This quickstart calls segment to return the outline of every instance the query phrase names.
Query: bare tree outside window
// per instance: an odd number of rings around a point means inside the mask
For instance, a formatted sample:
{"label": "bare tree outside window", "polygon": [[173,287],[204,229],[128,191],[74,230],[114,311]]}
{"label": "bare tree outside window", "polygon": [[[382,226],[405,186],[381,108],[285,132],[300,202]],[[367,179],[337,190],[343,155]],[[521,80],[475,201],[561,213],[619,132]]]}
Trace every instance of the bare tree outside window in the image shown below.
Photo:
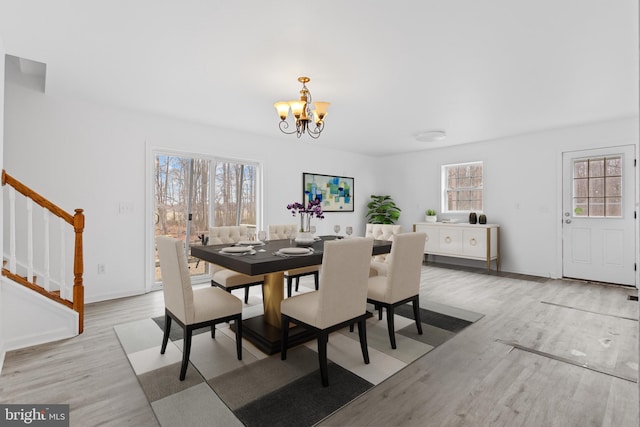
{"label": "bare tree outside window", "polygon": [[244,224],[255,227],[257,207],[256,202],[257,197],[256,182],[256,166],[224,161],[226,162],[213,162],[213,169],[215,173],[214,202],[214,223],[218,226],[224,226]]}
{"label": "bare tree outside window", "polygon": [[[185,244],[185,251],[188,256],[190,246],[202,244],[207,240],[209,225],[235,225],[242,224],[255,228],[257,213],[257,166],[234,161],[164,155],[156,155],[154,176],[155,182],[155,235],[167,235],[183,240]],[[208,264],[188,257],[191,276],[208,274]],[[156,253],[156,282],[161,280],[158,262]]]}
{"label": "bare tree outside window", "polygon": [[573,215],[579,217],[622,217],[622,157],[617,155],[612,157],[604,157],[577,159],[573,164]]}
{"label": "bare tree outside window", "polygon": [[470,163],[456,164],[442,166],[443,188],[443,192],[445,196],[445,202],[443,208],[443,212],[456,212],[483,211],[483,162],[474,162]]}

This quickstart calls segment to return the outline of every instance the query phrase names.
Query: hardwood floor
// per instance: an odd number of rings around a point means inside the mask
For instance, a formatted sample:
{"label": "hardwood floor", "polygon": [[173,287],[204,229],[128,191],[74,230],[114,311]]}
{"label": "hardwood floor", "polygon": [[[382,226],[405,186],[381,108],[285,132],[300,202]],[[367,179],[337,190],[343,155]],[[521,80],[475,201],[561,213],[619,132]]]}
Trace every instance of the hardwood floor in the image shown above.
{"label": "hardwood floor", "polygon": [[[498,273],[486,274],[483,270],[447,268],[430,263],[423,267],[421,298],[485,314],[482,319],[322,422],[326,426],[432,425],[437,426],[638,426],[638,301],[629,301],[628,296],[638,296],[635,289],[572,281],[550,280]],[[72,426],[154,426],[158,424],[113,331],[114,325],[163,314],[162,292],[154,292],[147,295],[87,305],[84,334],[72,339],[10,352],[6,356],[0,380],[0,403],[70,403]]]}

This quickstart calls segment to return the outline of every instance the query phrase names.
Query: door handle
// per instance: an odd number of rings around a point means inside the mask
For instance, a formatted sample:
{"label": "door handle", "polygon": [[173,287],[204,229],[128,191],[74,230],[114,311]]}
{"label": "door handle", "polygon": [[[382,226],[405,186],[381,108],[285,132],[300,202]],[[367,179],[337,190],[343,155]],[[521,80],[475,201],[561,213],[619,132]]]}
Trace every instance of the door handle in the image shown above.
{"label": "door handle", "polygon": [[567,224],[571,224],[572,220],[570,219],[566,219],[565,222]]}

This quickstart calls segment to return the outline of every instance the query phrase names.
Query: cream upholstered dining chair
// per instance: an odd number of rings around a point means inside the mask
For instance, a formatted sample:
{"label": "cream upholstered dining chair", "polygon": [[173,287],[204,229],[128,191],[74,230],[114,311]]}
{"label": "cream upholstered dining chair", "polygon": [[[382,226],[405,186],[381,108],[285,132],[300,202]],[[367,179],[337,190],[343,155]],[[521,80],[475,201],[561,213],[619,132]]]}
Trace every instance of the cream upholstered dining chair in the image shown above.
{"label": "cream upholstered dining chair", "polygon": [[[319,266],[315,266],[301,267],[285,271],[284,273],[287,283],[287,296],[291,298],[292,290],[292,284],[294,278],[295,280],[295,291],[299,291],[299,283],[300,277],[311,275],[314,275],[314,281],[315,289],[319,290]],[[280,225],[269,225],[269,240],[287,239],[291,232],[292,233],[296,234],[298,229],[296,224],[284,224]]]}
{"label": "cream upholstered dining chair", "polygon": [[388,267],[385,276],[374,276],[368,278],[368,286],[367,301],[373,304],[378,310],[380,320],[382,320],[382,308],[386,308],[388,331],[392,349],[396,349],[396,344],[394,328],[394,308],[398,306],[409,302],[413,302],[413,311],[418,333],[422,335],[422,328],[420,316],[419,297],[420,279],[424,245],[427,234],[411,232],[410,233],[395,234],[388,259]]}
{"label": "cream upholstered dining chair", "polygon": [[314,332],[317,336],[317,343],[322,385],[328,387],[327,356],[327,343],[329,333],[347,326],[357,323],[361,348],[365,364],[369,364],[369,357],[366,338],[366,328],[367,308],[366,301],[368,273],[373,244],[373,238],[354,238],[325,242],[319,290],[301,294],[281,301],[281,324],[282,338],[281,359],[286,361],[288,341],[289,322],[292,322]]}
{"label": "cream upholstered dining chair", "polygon": [[214,287],[193,290],[189,273],[183,242],[177,239],[160,235],[157,239],[157,246],[161,269],[165,307],[165,329],[160,354],[164,354],[167,346],[172,320],[182,327],[184,340],[180,380],[184,380],[188,366],[193,330],[205,327],[211,327],[211,336],[215,339],[215,324],[235,320],[237,359],[242,360],[242,301],[221,289]]}
{"label": "cream upholstered dining chair", "polygon": [[[394,236],[402,232],[402,228],[401,225],[391,224],[370,224],[366,224],[365,237],[371,237],[375,240],[383,240],[392,241]],[[371,261],[370,276],[385,275],[388,267],[387,259],[388,255],[386,254],[373,256]]]}
{"label": "cream upholstered dining chair", "polygon": [[[257,285],[263,285],[264,281],[264,275],[259,275],[251,276],[231,270],[216,264],[210,263],[211,268],[212,284],[230,292],[235,289],[244,288],[244,302],[248,304],[249,291],[249,287]],[[209,239],[208,244],[212,245],[223,244],[231,244],[249,240],[248,229],[246,226],[215,226],[209,228]]]}

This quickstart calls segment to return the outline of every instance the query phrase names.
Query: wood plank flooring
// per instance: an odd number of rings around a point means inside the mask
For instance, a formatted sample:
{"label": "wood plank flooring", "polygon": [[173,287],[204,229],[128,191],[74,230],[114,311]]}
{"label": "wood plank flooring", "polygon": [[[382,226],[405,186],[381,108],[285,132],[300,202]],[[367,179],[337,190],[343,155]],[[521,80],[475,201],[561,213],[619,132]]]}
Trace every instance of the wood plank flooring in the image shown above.
{"label": "wood plank flooring", "polygon": [[[638,296],[635,289],[572,281],[550,280],[498,273],[487,274],[481,269],[458,270],[430,263],[423,267],[421,298],[485,314],[482,319],[322,422],[326,426],[567,426],[638,426],[638,383],[597,371],[612,372],[634,379],[638,377],[638,302],[628,300],[629,295]],[[113,325],[160,315],[163,311],[162,292],[154,292],[146,295],[86,305],[85,333],[72,339],[10,352],[6,356],[0,380],[0,403],[66,403],[71,405],[71,426],[154,426],[158,424],[113,331]],[[515,341],[521,346],[587,365],[590,369],[514,348],[503,342]],[[258,288],[251,297],[260,297]]]}

